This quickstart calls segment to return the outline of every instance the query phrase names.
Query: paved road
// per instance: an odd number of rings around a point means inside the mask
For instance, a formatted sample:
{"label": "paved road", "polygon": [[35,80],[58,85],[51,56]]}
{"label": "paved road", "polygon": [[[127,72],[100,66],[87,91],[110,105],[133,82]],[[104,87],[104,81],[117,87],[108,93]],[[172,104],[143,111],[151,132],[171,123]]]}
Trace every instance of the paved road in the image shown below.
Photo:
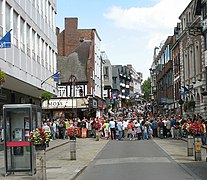
{"label": "paved road", "polygon": [[85,170],[81,175],[77,177],[77,180],[90,180],[94,179],[103,180],[176,180],[191,180],[200,179],[192,173],[190,173],[183,168],[162,149],[158,144],[151,140],[146,141],[109,141],[108,143],[102,150],[94,160]]}

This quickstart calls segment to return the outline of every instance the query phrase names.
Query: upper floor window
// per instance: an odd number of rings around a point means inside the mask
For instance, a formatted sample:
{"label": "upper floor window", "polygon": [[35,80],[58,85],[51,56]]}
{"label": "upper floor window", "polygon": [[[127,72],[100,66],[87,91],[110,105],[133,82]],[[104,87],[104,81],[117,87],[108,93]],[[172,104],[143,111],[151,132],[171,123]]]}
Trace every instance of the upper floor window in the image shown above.
{"label": "upper floor window", "polygon": [[7,3],[6,2],[6,6],[5,15],[6,13],[5,19],[6,27],[6,31],[9,31],[11,28],[10,23],[10,19],[11,15],[10,14],[11,10],[11,6]]}
{"label": "upper floor window", "polygon": [[27,41],[26,39],[27,49],[27,55],[30,56],[30,47],[31,49],[30,40],[30,28],[31,28],[27,23],[26,28],[26,37]]}
{"label": "upper floor window", "polygon": [[21,18],[20,21],[20,35],[21,49],[23,51],[25,51],[25,30],[24,25],[25,27],[25,23],[24,19]]}
{"label": "upper floor window", "polygon": [[109,78],[109,67],[107,66],[105,67],[104,68],[104,80],[108,80]]}
{"label": "upper floor window", "polygon": [[18,46],[18,15],[16,11],[14,11],[13,14],[13,31],[14,45],[17,46]]}
{"label": "upper floor window", "polygon": [[205,19],[207,15],[207,6],[205,2],[202,7],[202,15],[203,19]]}
{"label": "upper floor window", "polygon": [[3,37],[3,21],[2,16],[3,18],[2,13],[2,0],[0,0],[0,37]]}

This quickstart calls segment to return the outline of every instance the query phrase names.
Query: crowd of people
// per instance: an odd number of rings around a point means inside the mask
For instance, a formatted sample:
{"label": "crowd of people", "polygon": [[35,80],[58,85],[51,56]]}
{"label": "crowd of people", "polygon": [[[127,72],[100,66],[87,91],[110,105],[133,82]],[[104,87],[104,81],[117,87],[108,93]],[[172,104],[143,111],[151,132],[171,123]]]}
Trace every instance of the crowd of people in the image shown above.
{"label": "crowd of people", "polygon": [[[167,138],[171,137],[172,138],[179,139],[186,136],[187,132],[183,129],[183,125],[187,122],[192,122],[196,121],[200,123],[203,129],[202,140],[202,144],[205,145],[206,143],[206,127],[207,125],[200,115],[187,116],[184,118],[178,115],[173,115],[169,117],[163,116],[158,116],[156,117],[152,114],[148,114],[148,116],[144,116],[137,113],[128,113],[118,112],[106,116],[86,119],[85,116],[82,120],[78,118],[67,120],[69,119],[62,118],[52,121],[48,120],[44,122],[43,128],[51,132],[51,139],[55,140],[56,138],[63,139],[68,138],[66,133],[68,128],[78,128],[78,137],[82,137],[95,138],[98,140],[102,138],[121,141],[124,140],[148,140],[154,137]],[[82,130],[87,131],[83,137]]]}

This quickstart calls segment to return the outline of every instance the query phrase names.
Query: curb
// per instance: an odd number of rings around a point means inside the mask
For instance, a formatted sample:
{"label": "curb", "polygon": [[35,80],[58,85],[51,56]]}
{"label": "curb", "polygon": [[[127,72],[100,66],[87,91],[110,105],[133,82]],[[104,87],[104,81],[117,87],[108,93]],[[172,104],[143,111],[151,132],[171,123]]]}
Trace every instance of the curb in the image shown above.
{"label": "curb", "polygon": [[54,149],[64,145],[70,142],[65,142],[60,144],[55,146],[48,149],[46,147],[46,152]]}
{"label": "curb", "polygon": [[69,180],[74,180],[88,167],[86,166],[85,166],[79,170],[76,174],[77,175],[73,175],[75,176],[73,177]]}
{"label": "curb", "polygon": [[[188,168],[188,167],[181,163],[176,162],[176,160],[172,158],[168,151],[162,147],[161,148],[161,144],[160,146],[156,141],[155,139],[154,143],[156,143],[167,155],[178,167],[180,167],[185,171],[192,177],[196,180],[201,180],[199,176],[198,176]],[[187,140],[182,138],[179,140],[187,141]]]}

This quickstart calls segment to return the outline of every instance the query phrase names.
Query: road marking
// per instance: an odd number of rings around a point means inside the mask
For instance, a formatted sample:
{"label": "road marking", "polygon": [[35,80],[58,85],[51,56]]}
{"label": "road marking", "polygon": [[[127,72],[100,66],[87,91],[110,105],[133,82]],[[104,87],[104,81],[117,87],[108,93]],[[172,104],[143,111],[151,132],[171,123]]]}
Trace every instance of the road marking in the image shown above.
{"label": "road marking", "polygon": [[95,163],[95,165],[99,165],[112,164],[129,163],[171,163],[169,159],[165,157],[129,157],[125,158],[121,158],[113,159],[115,158],[109,159],[98,159]]}

